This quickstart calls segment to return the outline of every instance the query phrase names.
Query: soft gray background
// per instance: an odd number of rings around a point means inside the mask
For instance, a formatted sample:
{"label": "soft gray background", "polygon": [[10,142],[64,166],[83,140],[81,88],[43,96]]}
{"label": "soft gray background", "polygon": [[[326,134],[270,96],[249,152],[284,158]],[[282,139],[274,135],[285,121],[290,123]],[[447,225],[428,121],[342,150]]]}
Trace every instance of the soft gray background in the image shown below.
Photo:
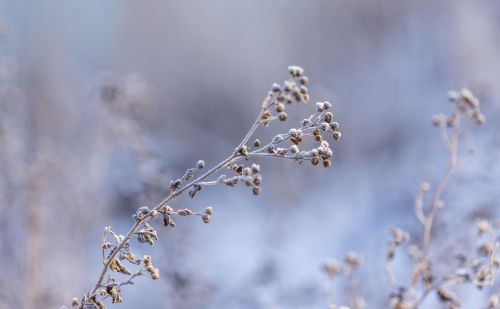
{"label": "soft gray background", "polygon": [[[178,228],[162,232],[156,247],[141,246],[142,253],[151,253],[163,273],[159,283],[141,277],[136,286],[124,289],[125,303],[111,307],[130,308],[326,308],[322,290],[325,280],[319,268],[326,259],[341,259],[347,250],[356,250],[366,258],[358,277],[359,292],[367,298],[368,308],[385,308],[390,290],[383,272],[388,228],[395,225],[417,232],[421,229],[413,213],[414,195],[422,179],[435,184],[446,168],[446,153],[430,120],[434,113],[450,111],[446,91],[467,86],[481,99],[488,123],[480,129],[473,128],[464,141],[462,167],[450,187],[435,245],[449,246],[453,236],[473,234],[472,225],[475,214],[498,214],[500,87],[500,3],[493,1],[97,1],[0,1],[0,74],[1,141],[0,221],[0,308],[28,308],[34,301],[38,308],[56,308],[91,288],[100,267],[99,247],[103,226],[110,225],[124,234],[131,223],[130,215],[140,205],[155,205],[166,193],[166,184],[201,158],[212,166],[228,154],[249,128],[271,83],[285,79],[288,64],[302,65],[310,79],[311,100],[331,100],[343,131],[343,140],[334,146],[334,168],[328,170],[281,160],[263,161],[264,188],[262,196],[255,198],[246,187],[205,189],[196,199],[181,198],[172,206],[202,209],[209,205],[216,209],[212,224],[204,225],[196,218],[177,220]],[[117,85],[119,105],[110,111],[99,98],[102,85]],[[289,109],[289,126],[299,122],[313,106],[296,105]],[[468,308],[486,300],[489,290],[482,294],[468,289],[462,291]],[[279,124],[257,133],[264,140],[287,128]],[[404,258],[397,266],[401,278],[409,278],[411,267]],[[341,280],[336,288],[340,300],[345,299]],[[477,149],[472,156],[467,150],[473,146]]]}

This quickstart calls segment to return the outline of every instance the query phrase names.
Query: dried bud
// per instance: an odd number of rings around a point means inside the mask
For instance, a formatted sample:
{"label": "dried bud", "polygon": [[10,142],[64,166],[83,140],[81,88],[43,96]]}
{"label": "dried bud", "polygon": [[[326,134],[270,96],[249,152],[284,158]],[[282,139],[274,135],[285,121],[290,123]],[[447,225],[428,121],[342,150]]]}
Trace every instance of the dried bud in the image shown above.
{"label": "dried bud", "polygon": [[181,209],[177,211],[177,214],[180,216],[188,216],[193,214],[192,210],[191,210],[187,208],[183,209]]}
{"label": "dried bud", "polygon": [[409,238],[409,233],[399,228],[393,227],[390,230],[392,234],[393,237],[392,242],[393,242],[395,246],[399,246],[406,242]]}
{"label": "dried bud", "polygon": [[257,163],[253,163],[251,167],[253,173],[255,173],[255,174],[260,172],[260,165],[256,164]]}
{"label": "dried bud", "polygon": [[300,152],[299,151],[299,149],[297,145],[292,145],[289,149],[290,152],[295,154],[296,153]]}
{"label": "dried bud", "polygon": [[260,194],[261,190],[261,188],[259,187],[253,187],[252,191],[254,195],[258,196]]}
{"label": "dried bud", "polygon": [[147,266],[152,265],[152,259],[150,255],[144,255],[143,260],[144,265]]}
{"label": "dried bud", "polygon": [[331,123],[333,120],[333,114],[330,112],[326,112],[328,113],[325,113],[324,117],[324,121],[327,123]]}
{"label": "dried bud", "polygon": [[316,104],[316,108],[317,112],[322,112],[324,109],[324,103],[322,102],[317,102]]}
{"label": "dried bud", "polygon": [[324,263],[322,268],[325,273],[330,277],[333,278],[340,274],[342,272],[342,268],[334,261],[332,261]]}
{"label": "dried bud", "polygon": [[261,141],[259,139],[255,139],[254,143],[253,144],[254,147],[260,147],[261,145]]}
{"label": "dried bud", "polygon": [[341,136],[342,138],[342,133],[338,132],[340,131],[337,131],[333,132],[333,139],[336,141],[340,140]]}
{"label": "dried bud", "polygon": [[173,191],[174,191],[180,188],[181,182],[181,180],[179,179],[174,180],[176,181],[172,180],[170,183],[170,190]]}
{"label": "dried bud", "polygon": [[362,262],[362,258],[358,253],[350,251],[350,252],[347,253],[346,256],[344,260],[346,264],[346,265],[351,272],[360,266]]}
{"label": "dried bud", "polygon": [[206,224],[210,223],[211,217],[209,214],[204,214],[202,217],[203,222]]}
{"label": "dried bud", "polygon": [[196,165],[196,168],[199,169],[203,169],[205,166],[205,162],[203,160],[199,160]]}
{"label": "dried bud", "polygon": [[80,305],[80,300],[76,298],[73,298],[72,301],[71,305],[73,306],[71,307],[76,307]]}
{"label": "dried bud", "polygon": [[318,165],[319,161],[319,158],[315,156],[315,158],[314,156],[311,160],[311,163],[314,165]]}
{"label": "dried bud", "polygon": [[331,129],[334,131],[338,131],[340,128],[340,126],[338,122],[332,122],[330,125]]}
{"label": "dried bud", "polygon": [[337,131],[336,130],[333,134],[333,138],[335,141],[339,141],[341,137],[341,132]]}
{"label": "dried bud", "polygon": [[262,176],[260,174],[256,174],[253,179],[253,184],[256,186],[260,186],[262,182]]}
{"label": "dried bud", "polygon": [[151,278],[154,280],[158,280],[160,277],[159,269],[157,268],[155,268],[153,272],[151,274]]}
{"label": "dried bud", "polygon": [[251,176],[252,174],[252,169],[249,167],[245,167],[243,170],[242,174],[245,176]]}
{"label": "dried bud", "polygon": [[446,116],[443,114],[437,114],[432,117],[432,121],[433,125],[438,127],[444,125],[446,122]]}
{"label": "dried bud", "polygon": [[285,105],[282,103],[278,103],[277,108],[276,106],[276,110],[279,114],[280,113],[285,111]]}
{"label": "dried bud", "polygon": [[248,150],[246,146],[242,146],[239,150],[238,152],[242,155],[246,157],[247,155],[248,157]]}
{"label": "dried bud", "polygon": [[101,246],[102,249],[108,249],[112,247],[112,244],[108,242],[104,242]]}
{"label": "dried bud", "polygon": [[427,182],[423,182],[422,184],[421,182],[420,189],[423,192],[428,192],[431,188],[430,184]]}
{"label": "dried bud", "polygon": [[477,123],[481,125],[485,123],[486,121],[486,116],[483,114],[479,112],[473,114],[474,118],[474,119]]}
{"label": "dried bud", "polygon": [[283,122],[287,120],[288,116],[286,112],[280,112],[278,116],[279,120]]}
{"label": "dried bud", "polygon": [[151,212],[151,216],[153,219],[156,218],[157,214],[158,216],[158,211],[156,210],[152,210]]}
{"label": "dried bud", "polygon": [[288,68],[289,72],[292,77],[299,77],[303,75],[304,73],[304,69],[298,66],[289,66]]}
{"label": "dried bud", "polygon": [[489,221],[485,219],[479,219],[476,221],[476,225],[478,229],[479,235],[480,235],[491,232],[493,229]]}
{"label": "dried bud", "polygon": [[113,270],[114,271],[122,273],[127,275],[131,275],[132,273],[129,269],[122,264],[117,258],[113,258],[109,264],[109,269]]}
{"label": "dried bud", "polygon": [[205,213],[209,215],[212,215],[213,213],[213,209],[212,207],[208,207],[205,209]]}
{"label": "dried bud", "polygon": [[332,163],[331,160],[327,159],[325,159],[324,161],[323,159],[323,164],[325,168],[331,167]]}

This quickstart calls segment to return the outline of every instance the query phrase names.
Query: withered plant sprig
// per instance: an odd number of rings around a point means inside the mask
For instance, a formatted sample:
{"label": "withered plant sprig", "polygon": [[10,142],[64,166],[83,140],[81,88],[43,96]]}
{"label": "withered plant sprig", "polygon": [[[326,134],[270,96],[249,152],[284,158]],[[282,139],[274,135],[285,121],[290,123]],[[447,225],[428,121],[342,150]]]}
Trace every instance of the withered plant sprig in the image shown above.
{"label": "withered plant sprig", "polygon": [[[285,133],[276,135],[270,142],[263,144],[258,138],[249,143],[259,126],[269,126],[273,120],[287,121],[288,116],[285,111],[287,105],[297,102],[306,103],[309,99],[307,84],[308,80],[302,68],[297,66],[289,66],[290,78],[281,84],[274,84],[263,102],[258,116],[245,136],[229,156],[204,173],[205,162],[201,160],[193,167],[186,170],[183,176],[170,182],[169,195],[152,209],[146,206],[140,207],[133,216],[134,224],[125,235],[114,232],[109,226],[104,229],[102,248],[102,257],[103,267],[93,288],[81,298],[73,299],[72,306],[84,309],[105,308],[104,299],[111,298],[113,303],[122,302],[121,287],[132,284],[134,279],[139,276],[149,276],[154,280],[159,278],[160,270],[154,267],[151,256],[147,255],[139,259],[132,253],[130,240],[134,238],[139,242],[153,245],[158,238],[158,232],[148,223],[154,219],[162,217],[165,227],[175,227],[174,217],[200,216],[205,223],[209,223],[213,212],[212,208],[208,207],[202,212],[196,212],[188,208],[175,210],[168,204],[185,192],[192,198],[206,186],[222,184],[232,187],[241,182],[252,188],[253,195],[260,195],[262,180],[260,166],[254,162],[249,162],[252,158],[265,157],[272,157],[290,159],[300,163],[311,161],[313,165],[318,165],[321,161],[324,167],[330,167],[333,152],[328,142],[322,139],[325,134],[331,134],[334,141],[338,141],[341,137],[340,126],[334,121],[331,102],[316,102],[315,112],[303,120],[300,126],[292,128]],[[321,145],[303,151],[298,147],[306,137],[311,137]],[[121,282],[112,276],[112,272],[119,272],[129,277]],[[219,174],[224,169],[229,169],[232,175]],[[134,271],[130,270],[131,264],[140,269]]]}
{"label": "withered plant sprig", "polygon": [[[447,275],[440,275],[435,271],[431,255],[430,244],[436,215],[440,209],[444,207],[443,195],[452,176],[457,169],[459,153],[458,146],[463,127],[461,122],[468,119],[474,123],[482,125],[485,121],[485,116],[481,113],[479,100],[467,89],[463,89],[458,92],[453,91],[449,93],[450,100],[454,107],[453,112],[448,116],[441,114],[434,116],[432,122],[438,128],[443,142],[447,149],[449,158],[449,165],[444,175],[438,183],[435,189],[431,191],[431,185],[426,182],[421,184],[415,200],[415,210],[417,218],[423,226],[422,244],[410,246],[410,255],[415,264],[413,274],[413,284],[411,288],[398,284],[392,270],[391,265],[396,255],[396,250],[408,241],[410,237],[409,233],[397,228],[391,228],[392,238],[389,242],[386,269],[393,291],[391,295],[391,307],[397,309],[415,309],[420,307],[431,293],[435,292],[440,302],[450,308],[460,308],[460,298],[448,289],[453,286],[464,283],[470,283],[479,288],[493,283],[494,272],[500,265],[496,255],[498,246],[496,229],[487,220],[478,220],[477,225],[479,231],[478,236],[478,256],[468,257],[464,255],[458,256],[459,267],[452,269]],[[432,194],[429,203],[425,208],[426,196]],[[486,243],[481,237],[487,237]],[[499,307],[490,305],[490,309]],[[493,297],[492,301],[498,298]]]}

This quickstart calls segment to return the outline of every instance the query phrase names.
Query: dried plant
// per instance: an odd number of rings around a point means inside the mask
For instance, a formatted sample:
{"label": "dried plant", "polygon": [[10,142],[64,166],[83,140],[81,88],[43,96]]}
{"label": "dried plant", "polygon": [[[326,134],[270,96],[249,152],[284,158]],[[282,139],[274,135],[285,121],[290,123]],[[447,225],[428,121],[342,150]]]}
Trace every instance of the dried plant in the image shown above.
{"label": "dried plant", "polygon": [[[448,308],[454,309],[461,306],[460,296],[451,291],[452,287],[462,284],[470,284],[480,289],[493,285],[496,271],[500,266],[500,260],[497,255],[499,246],[497,233],[498,227],[485,218],[477,218],[476,223],[477,231],[475,254],[460,253],[444,258],[449,259],[457,258],[457,266],[447,270],[444,275],[437,272],[434,266],[437,262],[430,248],[436,215],[445,205],[443,195],[452,176],[456,171],[459,160],[459,141],[464,129],[462,122],[467,120],[480,125],[484,123],[486,119],[480,109],[480,102],[467,88],[457,92],[453,91],[449,93],[450,100],[454,107],[453,112],[448,116],[441,114],[433,116],[432,122],[439,130],[442,140],[448,151],[449,163],[447,171],[434,190],[431,190],[431,186],[427,181],[421,184],[415,200],[415,208],[416,216],[423,227],[422,235],[413,235],[415,239],[421,238],[421,243],[416,243],[409,246],[409,254],[414,264],[411,286],[399,283],[393,270],[393,263],[396,257],[398,249],[410,242],[410,233],[400,228],[394,227],[390,228],[391,238],[388,243],[388,249],[385,269],[392,291],[390,295],[390,307],[394,309],[417,309],[422,307],[430,295],[434,293],[437,297],[438,301]],[[322,269],[329,279],[325,287],[325,295],[329,304],[329,308],[364,308],[365,300],[359,296],[353,297],[352,286],[343,294],[350,299],[350,306],[339,306],[333,296],[332,285],[333,279],[346,274],[349,283],[352,278],[352,272],[359,267],[361,259],[357,254],[348,253],[344,266],[333,261],[325,263]],[[487,307],[489,309],[500,309],[500,293],[491,295]],[[432,195],[426,207],[426,197]]]}
{"label": "dried plant", "polygon": [[[334,260],[323,263],[322,270],[326,275],[328,280],[325,285],[324,290],[325,297],[328,304],[328,309],[346,309],[350,308],[355,309],[363,309],[366,305],[365,300],[356,289],[356,283],[354,279],[354,272],[361,266],[363,259],[358,253],[351,251],[346,253],[345,257],[342,264],[340,264]],[[345,276],[347,281],[346,287],[344,295],[350,304],[350,307],[338,305],[338,300],[335,299],[333,291],[333,280],[341,276]]]}
{"label": "dried plant", "polygon": [[[436,294],[440,302],[449,308],[459,308],[461,304],[460,299],[450,288],[460,284],[470,283],[481,289],[485,286],[493,284],[495,272],[500,265],[500,261],[496,256],[498,246],[496,228],[488,221],[484,219],[478,219],[477,223],[478,233],[478,252],[472,256],[464,254],[457,255],[458,267],[449,270],[447,274],[441,275],[436,271],[434,266],[437,262],[430,249],[433,229],[437,213],[445,206],[443,196],[450,179],[457,169],[459,154],[459,142],[463,127],[462,122],[469,120],[474,123],[482,125],[485,121],[485,116],[481,113],[479,100],[468,89],[463,89],[459,92],[449,92],[449,98],[455,109],[448,117],[441,113],[433,117],[432,122],[439,130],[442,140],[448,151],[449,159],[449,165],[447,171],[434,190],[428,182],[422,183],[416,196],[415,205],[416,215],[423,227],[421,244],[414,244],[409,247],[410,256],[414,263],[412,286],[399,285],[392,269],[392,263],[396,256],[397,249],[409,242],[411,234],[399,228],[391,228],[392,237],[389,242],[386,267],[386,271],[393,291],[390,297],[391,307],[397,309],[407,309],[420,308],[432,293]],[[497,294],[491,298],[489,309],[499,308]],[[426,196],[431,196],[428,205],[426,205]]]}
{"label": "dried plant", "polygon": [[[132,284],[138,276],[148,276],[155,280],[160,278],[160,271],[149,254],[139,258],[134,254],[131,240],[136,239],[139,243],[154,244],[160,235],[151,224],[154,219],[161,219],[165,227],[173,229],[177,217],[199,216],[204,223],[209,223],[213,214],[213,207],[207,207],[202,211],[197,211],[187,208],[175,210],[169,204],[185,192],[193,199],[204,187],[222,184],[232,187],[242,182],[251,189],[254,195],[260,195],[262,184],[261,167],[253,160],[262,157],[269,157],[289,159],[301,163],[309,161],[314,165],[321,164],[325,167],[330,167],[333,153],[330,144],[322,137],[328,133],[337,142],[341,137],[340,126],[334,119],[331,102],[316,102],[315,112],[301,122],[300,126],[289,129],[287,133],[277,134],[271,141],[264,143],[254,137],[256,129],[261,126],[268,127],[274,120],[287,121],[286,106],[296,102],[306,103],[309,99],[308,79],[301,67],[289,66],[290,78],[281,84],[274,84],[263,102],[258,116],[246,135],[228,157],[203,173],[206,168],[204,161],[200,160],[192,167],[187,169],[183,176],[170,182],[169,195],[155,207],[141,206],[133,216],[134,224],[126,234],[121,234],[115,231],[109,226],[104,229],[103,240],[101,245],[103,267],[93,288],[80,298],[73,298],[72,306],[85,309],[105,308],[105,300],[109,298],[112,303],[123,302],[122,290],[125,285]],[[303,149],[299,148],[308,137],[317,142],[320,146]],[[125,279],[120,279],[115,273],[123,274]],[[222,174],[222,170],[227,170],[230,175]]]}

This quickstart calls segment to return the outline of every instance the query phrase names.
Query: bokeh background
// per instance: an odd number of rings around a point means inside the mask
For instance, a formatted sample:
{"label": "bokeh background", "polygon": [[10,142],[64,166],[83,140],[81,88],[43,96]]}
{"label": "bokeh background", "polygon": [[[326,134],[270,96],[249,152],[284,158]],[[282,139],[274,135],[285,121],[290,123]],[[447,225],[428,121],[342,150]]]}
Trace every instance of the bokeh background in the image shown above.
{"label": "bokeh background", "polygon": [[[271,84],[287,78],[287,65],[302,65],[310,79],[311,101],[331,100],[344,137],[334,148],[334,168],[326,169],[280,160],[262,161],[264,184],[262,195],[255,198],[245,186],[207,188],[194,199],[181,198],[172,206],[199,209],[212,205],[216,211],[210,226],[193,217],[177,221],[177,228],[160,231],[160,240],[154,247],[138,246],[138,254],[150,253],[161,270],[161,281],[139,278],[135,286],[124,288],[122,308],[327,308],[323,290],[326,278],[319,268],[325,260],[340,259],[351,249],[364,255],[364,263],[349,288],[364,296],[368,308],[387,308],[390,289],[383,272],[390,226],[399,226],[417,234],[422,229],[413,213],[414,197],[421,180],[435,184],[446,170],[447,154],[430,122],[432,114],[451,111],[446,91],[468,86],[480,99],[489,122],[464,136],[460,169],[445,196],[448,206],[443,210],[433,246],[450,251],[459,238],[466,245],[476,215],[498,215],[500,168],[499,155],[500,85],[500,3],[496,1],[158,1],[21,1],[1,0],[0,13],[0,308],[57,308],[92,288],[101,265],[99,246],[105,225],[125,234],[131,223],[131,215],[140,205],[155,205],[167,192],[168,183],[201,158],[211,166],[227,156],[249,128]],[[473,289],[461,289],[466,308],[479,308],[496,287],[480,293]],[[288,126],[296,124],[312,109],[312,105],[290,107]],[[395,265],[400,281],[409,282],[412,268],[407,257]],[[345,282],[340,280],[333,286],[339,302],[349,303]],[[264,141],[288,127],[278,124],[257,134]]]}

